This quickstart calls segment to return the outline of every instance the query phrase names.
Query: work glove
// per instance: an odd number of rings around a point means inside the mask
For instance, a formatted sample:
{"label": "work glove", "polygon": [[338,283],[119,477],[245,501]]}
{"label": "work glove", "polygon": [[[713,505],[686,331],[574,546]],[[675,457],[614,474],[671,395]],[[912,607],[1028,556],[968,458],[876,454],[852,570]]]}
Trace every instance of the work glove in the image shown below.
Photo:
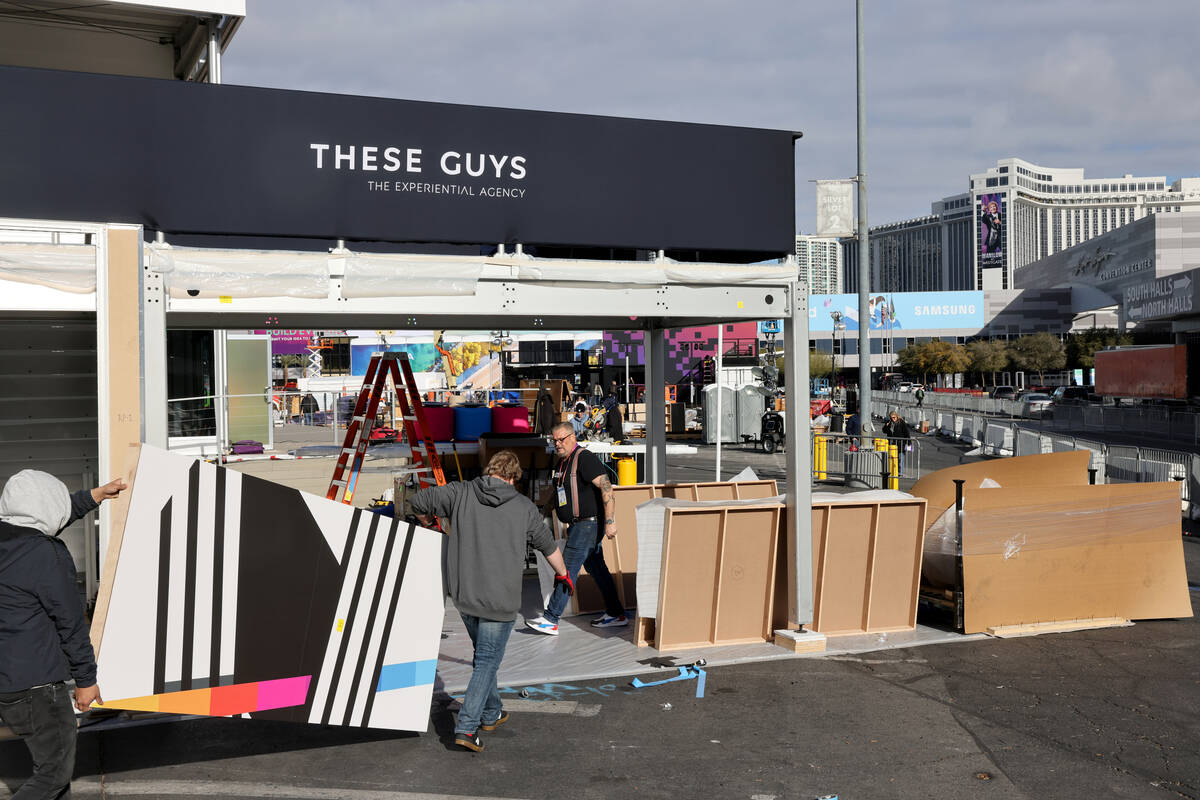
{"label": "work glove", "polygon": [[568,595],[573,595],[574,589],[573,583],[569,574],[563,575],[556,575],[554,581],[554,587],[557,589],[560,585],[564,588]]}

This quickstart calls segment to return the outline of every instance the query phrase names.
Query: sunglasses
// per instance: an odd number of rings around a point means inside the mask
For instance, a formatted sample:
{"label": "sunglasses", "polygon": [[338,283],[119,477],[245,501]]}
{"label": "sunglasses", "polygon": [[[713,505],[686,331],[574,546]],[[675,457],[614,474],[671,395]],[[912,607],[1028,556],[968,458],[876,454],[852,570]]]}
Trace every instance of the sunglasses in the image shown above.
{"label": "sunglasses", "polygon": [[575,435],[573,433],[560,437],[552,437],[552,441],[555,443],[560,443],[565,441],[571,438]]}

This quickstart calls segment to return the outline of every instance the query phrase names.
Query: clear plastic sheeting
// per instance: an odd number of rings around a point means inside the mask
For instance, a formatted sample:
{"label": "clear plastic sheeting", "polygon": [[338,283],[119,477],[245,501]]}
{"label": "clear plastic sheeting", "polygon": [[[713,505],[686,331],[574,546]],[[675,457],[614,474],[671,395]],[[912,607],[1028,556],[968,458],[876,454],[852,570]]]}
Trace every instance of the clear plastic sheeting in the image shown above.
{"label": "clear plastic sheeting", "polygon": [[236,298],[269,297],[325,298],[329,295],[330,255],[325,253],[307,253],[280,251],[225,250],[175,247],[153,243],[147,246],[150,270],[162,274],[168,293],[174,298]]}
{"label": "clear plastic sheeting", "polygon": [[613,289],[625,285],[652,285],[672,283],[736,285],[754,281],[787,282],[796,278],[796,267],[783,265],[743,265],[686,263],[670,260],[639,262],[593,261],[564,261],[552,259],[514,258],[510,259],[488,259],[488,265],[511,266],[520,280],[613,284]]}
{"label": "clear plastic sheeting", "polygon": [[[926,530],[923,541],[922,582],[931,586],[944,587],[953,587],[957,582],[955,560],[957,556],[956,532],[957,528],[957,508],[952,504]],[[990,478],[985,478],[979,484],[978,488],[1000,488],[1001,484]]]}
{"label": "clear plastic sheeting", "polygon": [[44,286],[58,290],[81,294],[94,293],[96,288],[97,249],[94,245],[72,244],[48,244],[0,243],[0,279]]}
{"label": "clear plastic sheeting", "polygon": [[825,492],[813,492],[811,498],[812,505],[816,505],[832,503],[851,504],[862,502],[874,503],[881,501],[888,501],[911,500],[914,496],[908,493],[896,490],[878,489],[872,489],[847,493]]}
{"label": "clear plastic sheeting", "polygon": [[342,284],[342,296],[348,298],[427,296],[462,296],[475,294],[477,283],[483,270],[483,261],[476,259],[427,258],[410,256],[353,254],[345,258],[345,271]]}

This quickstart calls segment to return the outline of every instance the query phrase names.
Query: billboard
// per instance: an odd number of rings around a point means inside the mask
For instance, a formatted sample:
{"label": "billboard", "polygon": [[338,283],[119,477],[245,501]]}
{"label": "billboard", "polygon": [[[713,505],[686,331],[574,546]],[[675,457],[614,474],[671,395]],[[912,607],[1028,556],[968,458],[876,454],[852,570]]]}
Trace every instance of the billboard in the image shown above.
{"label": "billboard", "polygon": [[0,128],[0,216],[140,224],[165,233],[495,245],[503,243],[742,252],[757,260],[794,252],[794,133],[784,131],[541,112],[0,66],[0,108],[21,110]]}
{"label": "billboard", "polygon": [[979,206],[979,262],[981,267],[1002,267],[1004,263],[1003,240],[1003,214],[1005,209],[1004,196],[1000,193],[980,195]]}
{"label": "billboard", "polygon": [[[984,296],[982,291],[959,291],[953,292],[876,293],[870,294],[868,305],[871,330],[891,331],[906,330],[940,330],[955,329],[978,331],[984,327]],[[809,332],[834,332],[834,317],[838,314],[846,330],[859,330],[858,294],[838,294],[834,295],[811,295],[809,306]]]}

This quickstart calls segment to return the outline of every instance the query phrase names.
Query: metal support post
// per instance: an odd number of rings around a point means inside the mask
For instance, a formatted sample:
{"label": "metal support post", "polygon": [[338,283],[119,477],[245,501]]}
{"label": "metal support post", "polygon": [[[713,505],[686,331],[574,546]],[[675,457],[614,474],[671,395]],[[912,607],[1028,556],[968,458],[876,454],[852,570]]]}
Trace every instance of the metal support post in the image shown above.
{"label": "metal support post", "polygon": [[151,271],[144,262],[143,255],[139,246],[140,282],[142,291],[140,339],[142,397],[141,402],[142,442],[164,449],[168,448],[167,366],[167,341],[165,311],[168,300],[163,278],[159,273]]}
{"label": "metal support post", "polygon": [[647,341],[645,350],[646,360],[645,419],[646,439],[646,480],[650,483],[663,483],[666,479],[665,395],[666,341],[664,329],[652,324],[646,332]]}
{"label": "metal support post", "polygon": [[784,455],[786,468],[787,545],[789,549],[788,621],[799,626],[813,621],[813,586],[811,512],[812,457],[809,419],[810,395],[808,349],[808,320],[807,287],[801,282],[792,282],[789,288],[789,308],[784,320],[784,368],[786,405],[784,411],[786,446]]}
{"label": "metal support post", "polygon": [[724,322],[720,322],[718,328],[717,349],[715,363],[715,394],[716,398],[715,429],[715,441],[716,445],[715,462],[715,481],[721,481],[721,471],[722,439],[725,433],[722,429],[722,418],[723,410],[722,399],[723,343]]}

